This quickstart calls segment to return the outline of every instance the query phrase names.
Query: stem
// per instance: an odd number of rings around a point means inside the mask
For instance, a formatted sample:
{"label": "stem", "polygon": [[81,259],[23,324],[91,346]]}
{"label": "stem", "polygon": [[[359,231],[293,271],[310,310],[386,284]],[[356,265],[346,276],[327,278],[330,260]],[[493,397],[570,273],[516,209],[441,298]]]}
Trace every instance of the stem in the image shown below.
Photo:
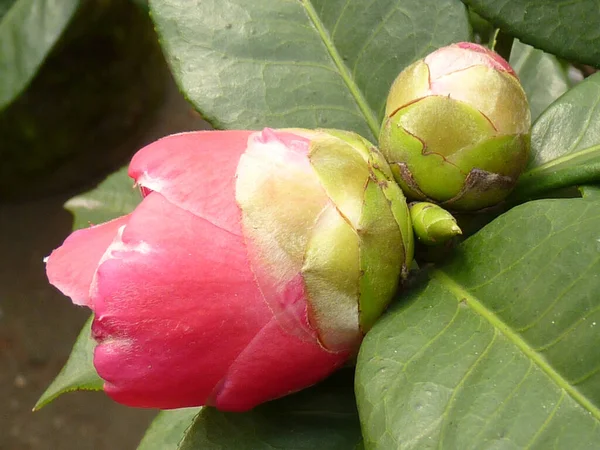
{"label": "stem", "polygon": [[512,48],[514,40],[514,37],[504,32],[497,28],[494,32],[492,38],[492,42],[491,49],[493,50],[501,56],[508,62],[509,61]]}

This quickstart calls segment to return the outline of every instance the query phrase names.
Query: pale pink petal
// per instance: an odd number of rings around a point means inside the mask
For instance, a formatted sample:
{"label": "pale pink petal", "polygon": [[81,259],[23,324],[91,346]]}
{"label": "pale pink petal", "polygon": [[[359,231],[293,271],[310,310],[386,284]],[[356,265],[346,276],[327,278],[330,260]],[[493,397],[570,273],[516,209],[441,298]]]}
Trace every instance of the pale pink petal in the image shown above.
{"label": "pale pink petal", "polygon": [[118,402],[131,406],[169,409],[207,404],[230,410],[244,410],[263,402],[303,388],[320,380],[342,364],[348,355],[327,352],[315,341],[301,339],[283,330],[262,297],[249,266],[243,239],[170,203],[160,194],[153,192],[138,207],[123,230],[106,251],[91,288],[95,319],[92,330],[99,343],[95,352],[94,363],[99,374],[105,381],[105,391]]}
{"label": "pale pink petal", "polygon": [[299,133],[294,133],[293,130],[275,130],[270,128],[266,128],[252,135],[252,141],[264,144],[282,144],[287,148],[286,157],[294,159],[292,160],[301,164],[306,164],[308,160],[308,155],[310,147],[310,138],[301,134],[302,133],[306,134],[306,130],[299,130]]}
{"label": "pale pink petal", "polygon": [[496,53],[480,45],[471,43],[460,43],[441,48],[426,56],[424,60],[429,69],[430,81],[432,85],[439,79],[449,74],[476,66],[481,65],[512,74],[516,76],[513,70],[507,62]]}
{"label": "pale pink petal", "polygon": [[99,268],[92,289],[92,304],[96,316],[92,331],[100,343],[96,348],[94,362],[100,376],[105,379],[105,391],[117,401],[132,406],[162,408],[174,408],[204,404],[208,396],[236,358],[272,316],[257,287],[248,263],[243,239],[187,211],[175,206],[155,191],[147,196],[134,212],[119,241],[112,244]]}
{"label": "pale pink petal", "polygon": [[129,168],[129,175],[148,192],[153,191],[159,192],[174,204],[231,232],[241,235],[238,210],[235,200],[235,174],[239,158],[245,151],[248,139],[253,131],[198,131],[172,135],[159,140],[140,150],[133,158]]}
{"label": "pale pink petal", "polygon": [[73,232],[64,242],[62,246],[53,251],[46,261],[46,270],[49,281],[62,292],[71,298],[74,304],[89,306],[89,292],[91,283],[99,262],[106,250],[117,234],[119,228],[126,224],[129,219],[128,214],[108,222]]}
{"label": "pale pink petal", "polygon": [[455,45],[461,48],[470,50],[488,55],[493,61],[490,63],[499,70],[508,72],[516,76],[516,75],[513,69],[507,61],[497,53],[491,50],[484,46],[477,44],[469,42],[460,42]]}
{"label": "pale pink petal", "polygon": [[236,200],[242,211],[242,224],[250,262],[257,281],[266,301],[284,329],[302,339],[316,340],[316,332],[308,323],[306,317],[307,309],[303,278],[300,274],[304,259],[304,254],[314,225],[321,212],[330,201],[307,157],[309,142],[306,138],[292,133],[266,129],[249,137],[247,151],[241,156],[237,171]]}

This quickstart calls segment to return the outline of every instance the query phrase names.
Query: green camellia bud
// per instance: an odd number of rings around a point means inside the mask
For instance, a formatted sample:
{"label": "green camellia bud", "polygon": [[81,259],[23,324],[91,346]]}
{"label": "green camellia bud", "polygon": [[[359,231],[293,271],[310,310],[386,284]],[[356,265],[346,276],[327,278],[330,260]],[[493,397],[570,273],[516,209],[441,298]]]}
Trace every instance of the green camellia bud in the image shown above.
{"label": "green camellia bud", "polygon": [[[308,319],[311,328],[317,330],[321,346],[332,351],[354,351],[365,333],[369,330],[390,302],[400,279],[405,278],[413,258],[413,232],[406,200],[387,163],[375,146],[357,134],[338,130],[289,129],[276,131],[266,130],[249,140],[248,149],[240,160],[237,173],[236,198],[242,212],[244,234],[253,271],[264,297],[280,323],[288,332],[300,335],[306,331],[306,324],[297,322],[308,303]],[[301,302],[294,294],[298,283],[302,283],[307,301]]]}
{"label": "green camellia bud", "polygon": [[427,245],[438,245],[447,241],[457,235],[463,234],[455,219],[448,211],[432,203],[426,202],[415,202],[409,206],[414,232],[419,241]]}
{"label": "green camellia bud", "polygon": [[526,96],[514,71],[500,56],[484,47],[470,43],[460,43],[439,49],[405,69],[393,83],[386,103],[386,116],[380,134],[380,149],[389,162],[396,179],[408,197],[415,200],[428,200],[454,210],[476,210],[495,205],[504,199],[514,186],[528,159],[529,144],[530,114]]}

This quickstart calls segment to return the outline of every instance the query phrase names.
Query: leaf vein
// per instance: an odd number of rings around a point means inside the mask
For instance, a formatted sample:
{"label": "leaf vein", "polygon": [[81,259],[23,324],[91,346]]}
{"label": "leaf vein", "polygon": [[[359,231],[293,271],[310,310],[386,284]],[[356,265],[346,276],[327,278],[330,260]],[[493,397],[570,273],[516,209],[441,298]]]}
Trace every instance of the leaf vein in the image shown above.
{"label": "leaf vein", "polygon": [[466,300],[467,305],[476,313],[488,321],[495,329],[499,331],[523,353],[526,357],[532,361],[560,388],[567,392],[577,403],[591,414],[596,420],[600,420],[600,409],[597,407],[578,390],[572,385],[539,354],[533,347],[505,323],[491,310],[462,286],[447,274],[438,269],[431,275],[436,279],[460,300]]}
{"label": "leaf vein", "polygon": [[[521,328],[517,329],[517,331],[522,332],[526,331],[530,329],[538,323],[546,316],[550,313],[550,312],[565,296],[578,282],[585,278],[587,274],[600,260],[600,255],[583,271],[566,286],[556,297],[548,306],[543,312],[535,317],[533,321]],[[561,250],[562,252],[570,243],[569,241]],[[561,253],[558,251],[557,255]]]}
{"label": "leaf vein", "polygon": [[551,348],[557,344],[561,341],[573,331],[585,320],[592,315],[600,310],[600,304],[598,306],[589,311],[587,314],[580,318],[569,327],[562,332],[557,338],[550,342],[542,346],[534,348],[536,351],[540,353],[544,352]]}
{"label": "leaf vein", "polygon": [[[453,390],[452,394],[449,399],[442,414],[442,417],[446,417],[457,396],[457,394],[461,389],[467,379],[468,379],[475,369],[481,362],[490,350],[495,342],[497,335],[497,330],[494,330],[494,333],[490,341],[486,346],[484,350],[478,356],[473,362],[469,368],[461,378],[460,382],[457,385]],[[442,427],[440,434],[438,445],[438,449],[443,449],[444,431],[446,430],[442,423]]]}
{"label": "leaf vein", "polygon": [[341,77],[347,86],[354,99],[373,135],[376,137],[379,131],[379,124],[375,114],[366,101],[363,95],[342,59],[330,36],[328,34],[323,24],[313,6],[311,0],[301,0],[301,3],[305,9],[308,16],[317,31],[327,50]]}
{"label": "leaf vein", "polygon": [[533,443],[537,440],[542,433],[548,426],[552,420],[559,408],[559,407],[563,400],[565,395],[565,391],[561,391],[561,395],[556,404],[544,422],[537,431],[532,438],[524,448],[525,449],[532,448]]}

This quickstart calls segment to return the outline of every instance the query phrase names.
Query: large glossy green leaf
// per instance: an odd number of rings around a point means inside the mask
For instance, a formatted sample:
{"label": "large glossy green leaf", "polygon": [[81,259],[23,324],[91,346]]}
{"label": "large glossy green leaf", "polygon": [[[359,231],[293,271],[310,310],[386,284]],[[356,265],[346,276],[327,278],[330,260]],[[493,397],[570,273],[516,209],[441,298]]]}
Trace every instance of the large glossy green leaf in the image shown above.
{"label": "large glossy green leaf", "polygon": [[35,411],[48,404],[61,395],[65,393],[77,390],[102,390],[103,386],[103,380],[98,376],[93,364],[93,350],[96,344],[91,335],[92,316],[87,321],[78,336],[67,362],[58,375],[42,395],[34,407]]}
{"label": "large glossy green leaf", "polygon": [[185,408],[181,409],[160,412],[147,430],[137,449],[138,450],[177,450],[179,445],[185,434],[187,429],[192,425],[201,408]]}
{"label": "large glossy green leaf", "polygon": [[600,10],[597,0],[574,0],[570,1],[548,0],[462,0],[479,14],[504,31],[518,38],[526,43],[573,61],[578,61],[600,67],[600,34],[597,29],[600,22]]}
{"label": "large glossy green leaf", "polygon": [[248,450],[344,450],[363,449],[362,441],[353,391],[353,370],[347,369],[334,375],[323,383],[290,396],[264,404],[247,413],[223,413],[211,408],[203,408],[180,445],[179,450],[210,450],[225,449]]}
{"label": "large glossy green leaf", "polygon": [[0,0],[0,111],[5,107],[24,90],[35,75],[46,57],[72,18],[80,4],[80,0],[62,0],[58,2],[54,0]]}
{"label": "large glossy green leaf", "polygon": [[522,175],[513,196],[514,199],[525,199],[534,197],[548,191],[568,186],[600,181],[600,74],[595,74],[573,88],[548,107],[535,123],[532,128],[531,158],[528,170]]}
{"label": "large glossy green leaf", "polygon": [[527,95],[531,111],[532,120],[536,119],[550,104],[568,90],[570,86],[566,68],[560,63],[556,57],[515,40],[512,49],[509,62],[519,77]]}
{"label": "large glossy green leaf", "polygon": [[431,272],[427,282],[410,292],[369,332],[359,354],[356,385],[360,417],[367,449],[549,449],[597,449],[600,442],[600,214],[600,197],[579,199],[541,200],[516,207],[500,217],[462,244],[449,264]]}
{"label": "large glossy green leaf", "polygon": [[140,203],[142,197],[139,191],[133,187],[134,183],[132,179],[127,176],[127,167],[123,167],[118,171],[110,175],[94,189],[76,196],[72,198],[65,203],[65,208],[73,214],[74,218],[73,228],[78,229],[101,223],[129,213]]}
{"label": "large glossy green leaf", "polygon": [[377,0],[369,2],[357,0],[210,0],[195,2],[193,7],[187,0],[151,0],[150,5],[162,45],[175,77],[185,95],[214,127],[254,129],[266,126],[279,127],[326,127],[353,130],[373,140],[377,136],[388,90],[396,75],[411,62],[439,47],[455,41],[466,40],[471,36],[465,7],[458,0]]}

